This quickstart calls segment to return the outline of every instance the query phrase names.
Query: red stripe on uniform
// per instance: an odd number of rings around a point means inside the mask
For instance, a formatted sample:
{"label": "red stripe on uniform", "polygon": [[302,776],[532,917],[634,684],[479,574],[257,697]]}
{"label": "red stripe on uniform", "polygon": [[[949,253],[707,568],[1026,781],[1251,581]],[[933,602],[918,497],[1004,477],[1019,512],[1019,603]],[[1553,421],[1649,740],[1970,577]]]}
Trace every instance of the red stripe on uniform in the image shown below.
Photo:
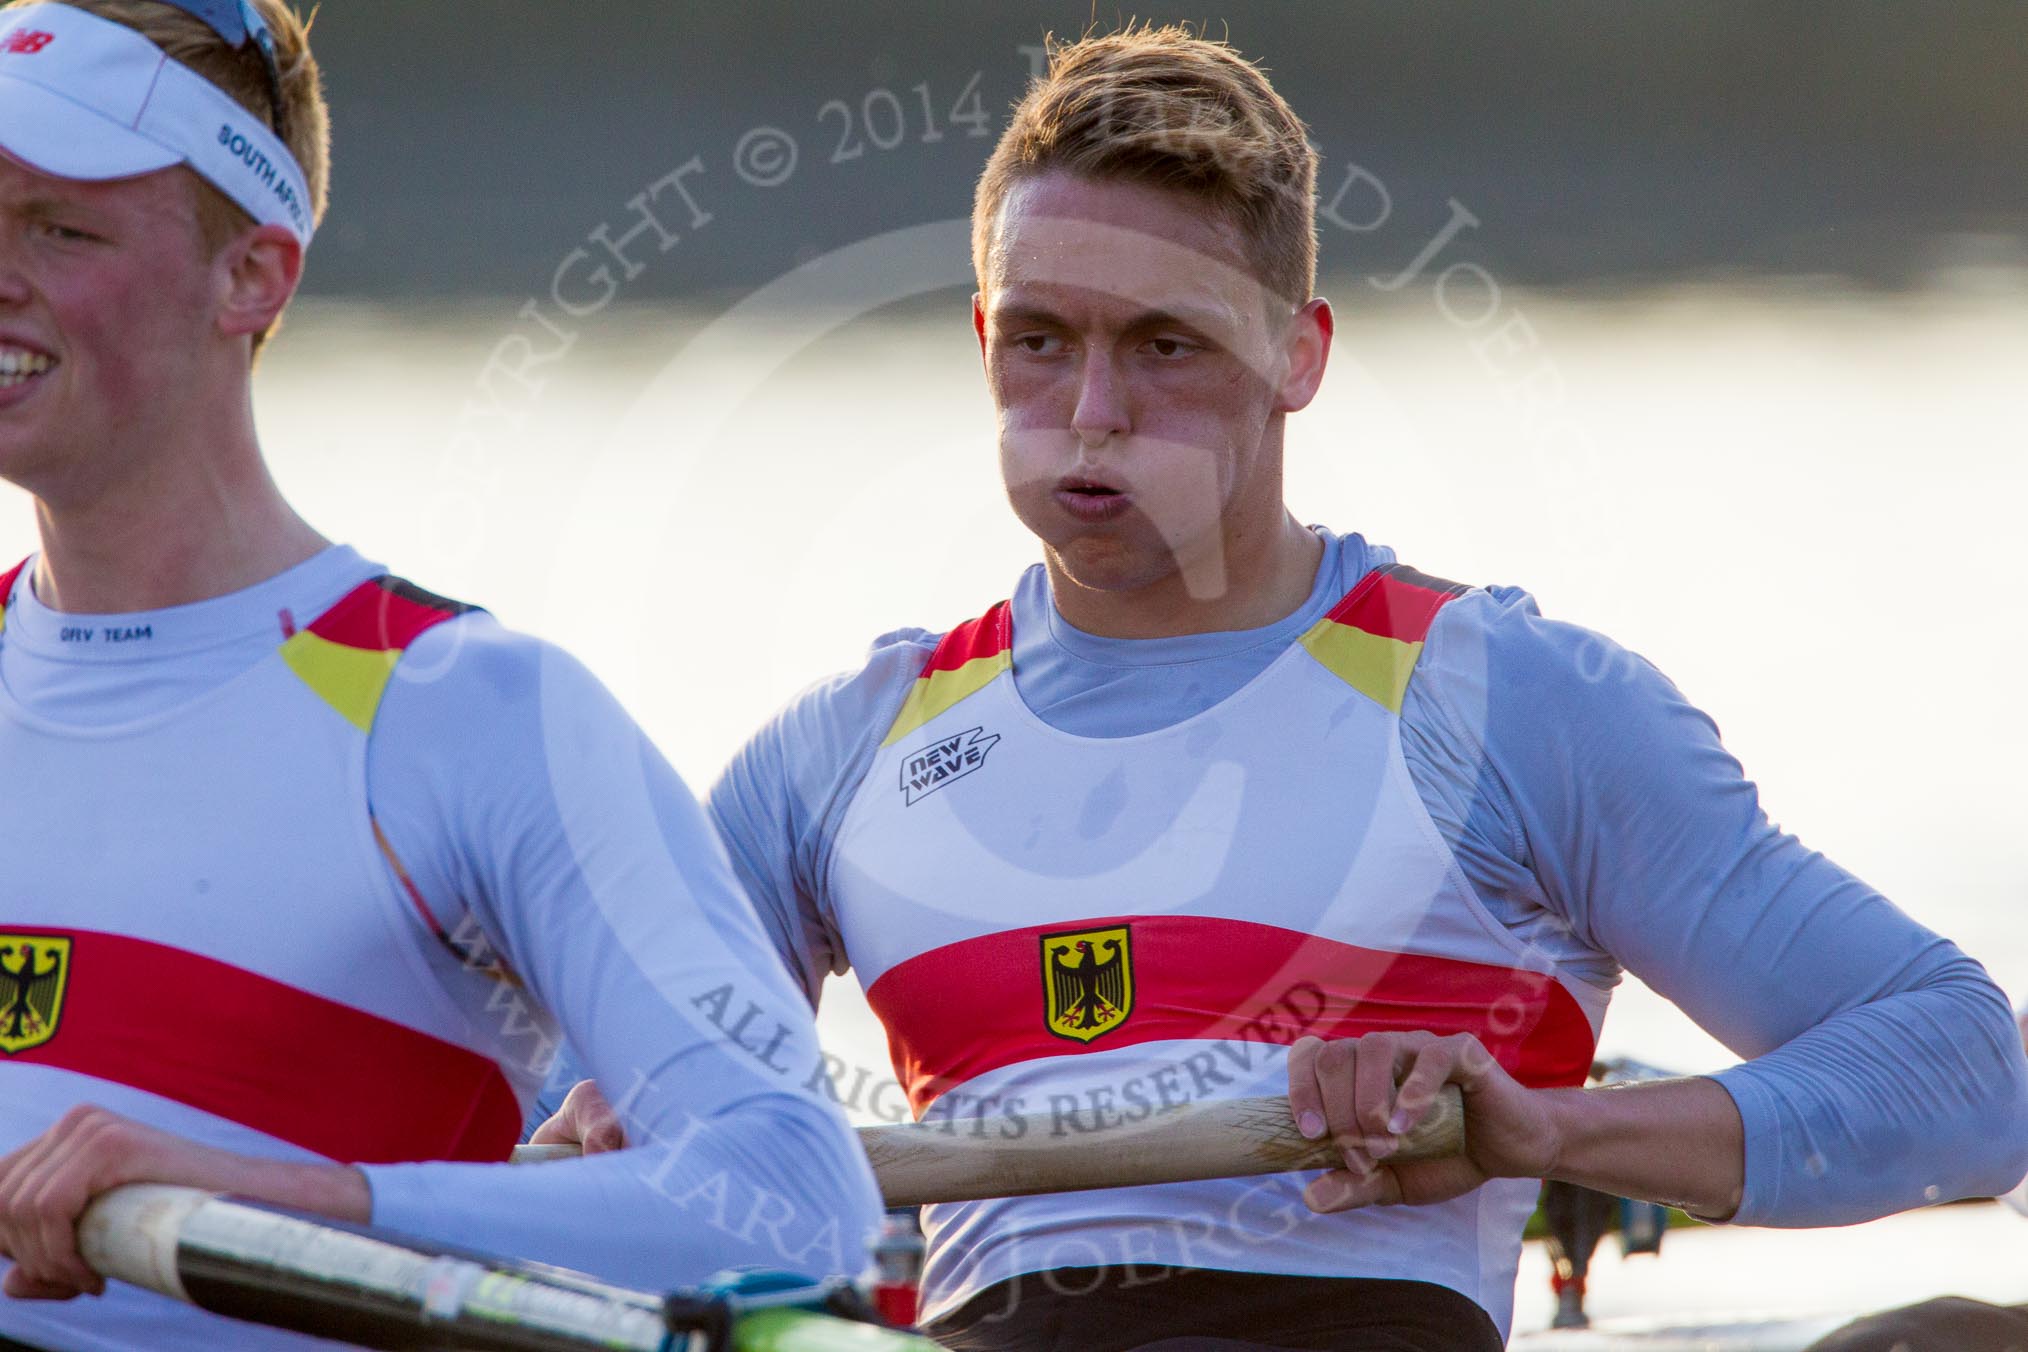
{"label": "red stripe on uniform", "polygon": [[957,669],[974,659],[994,656],[1011,647],[1011,607],[1004,600],[979,618],[957,626],[947,633],[935,648],[920,675],[926,677],[936,671]]}
{"label": "red stripe on uniform", "polygon": [[407,648],[422,632],[460,612],[421,603],[382,585],[390,579],[375,579],[354,588],[311,624],[308,631],[330,642],[371,651]]}
{"label": "red stripe on uniform", "polygon": [[129,1086],[175,1100],[345,1163],[375,1163],[438,1159],[504,1161],[519,1137],[521,1109],[501,1070],[491,1059],[387,1019],[200,954],[135,938],[101,932],[10,929],[11,933],[73,939],[60,1011],[51,1040],[0,1059],[47,1065]]}
{"label": "red stripe on uniform", "polygon": [[27,566],[29,560],[25,559],[0,575],[0,610],[4,610],[9,600],[16,580]]}
{"label": "red stripe on uniform", "polygon": [[1413,643],[1424,639],[1439,609],[1458,594],[1458,590],[1439,590],[1404,580],[1382,568],[1369,573],[1327,614],[1329,619],[1376,635]]}
{"label": "red stripe on uniform", "polygon": [[[1072,921],[996,933],[930,950],[887,970],[867,993],[887,1029],[896,1073],[917,1113],[947,1090],[997,1068],[1043,1057],[1085,1054],[1148,1042],[1187,1040],[1290,1043],[1307,1033],[1334,1040],[1379,1031],[1472,1032],[1510,1073],[1530,1087],[1581,1085],[1591,1062],[1596,1039],[1588,1019],[1568,990],[1550,976],[1491,964],[1367,949],[1269,925],[1215,917],[1133,916]],[[1122,1025],[1082,1046],[1047,1031],[1040,938],[1044,933],[1103,928],[1130,924],[1134,990],[1130,1015]]]}

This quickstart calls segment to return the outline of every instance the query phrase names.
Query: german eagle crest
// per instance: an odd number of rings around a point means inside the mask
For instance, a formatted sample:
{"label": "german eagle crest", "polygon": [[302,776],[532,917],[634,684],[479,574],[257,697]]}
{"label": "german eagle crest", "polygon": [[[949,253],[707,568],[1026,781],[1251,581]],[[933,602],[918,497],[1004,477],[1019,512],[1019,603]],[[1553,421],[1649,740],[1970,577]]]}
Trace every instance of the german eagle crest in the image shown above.
{"label": "german eagle crest", "polygon": [[1047,934],[1040,938],[1046,1026],[1053,1035],[1087,1044],[1122,1025],[1132,1011],[1134,988],[1129,925]]}
{"label": "german eagle crest", "polygon": [[12,1055],[46,1043],[55,1033],[62,1009],[72,941],[69,937],[0,933],[0,1054]]}

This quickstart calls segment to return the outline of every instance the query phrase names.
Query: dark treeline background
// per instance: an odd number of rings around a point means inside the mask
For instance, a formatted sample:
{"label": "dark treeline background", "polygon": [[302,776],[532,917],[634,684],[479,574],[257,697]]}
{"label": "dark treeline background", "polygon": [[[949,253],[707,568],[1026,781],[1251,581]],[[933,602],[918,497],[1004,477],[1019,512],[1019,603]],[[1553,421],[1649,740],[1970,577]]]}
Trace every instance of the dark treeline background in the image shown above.
{"label": "dark treeline background", "polygon": [[[1909,286],[1948,266],[2021,263],[2028,232],[2028,6],[2013,0],[1929,3],[1626,3],[1269,3],[1094,11],[1089,3],[672,3],[638,0],[324,0],[314,29],[336,114],[335,204],[309,273],[310,292],[383,298],[539,293],[567,253],[604,221],[624,232],[628,199],[696,156],[703,165],[682,182],[713,220],[692,232],[689,207],[665,191],[659,211],[687,237],[630,283],[637,298],[717,297],[754,287],[805,259],[882,231],[966,214],[973,179],[995,134],[1030,72],[1023,45],[1125,15],[1203,22],[1269,68],[1327,157],[1319,192],[1328,205],[1356,164],[1385,184],[1392,204],[1384,222],[1359,232],[1325,222],[1327,270],[1393,276],[1453,217],[1453,200],[1480,222],[1458,239],[1501,277],[1534,284],[1622,283],[1747,274],[1832,275],[1872,286]],[[793,136],[798,158],[749,169],[784,181],[763,188],[739,176],[732,161],[742,135],[764,125]],[[1370,184],[1356,184],[1338,205],[1344,221],[1371,226],[1381,205]]]}

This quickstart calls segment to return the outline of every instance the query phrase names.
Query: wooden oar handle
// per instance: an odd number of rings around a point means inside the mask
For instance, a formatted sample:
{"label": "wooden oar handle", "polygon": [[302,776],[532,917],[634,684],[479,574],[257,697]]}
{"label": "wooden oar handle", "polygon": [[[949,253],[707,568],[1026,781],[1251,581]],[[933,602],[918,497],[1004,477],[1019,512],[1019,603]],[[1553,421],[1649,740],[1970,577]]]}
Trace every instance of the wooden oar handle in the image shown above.
{"label": "wooden oar handle", "polygon": [[514,1146],[510,1161],[515,1164],[534,1164],[581,1157],[582,1146],[577,1143],[546,1143],[542,1144],[522,1144]]}
{"label": "wooden oar handle", "polygon": [[[960,1119],[859,1128],[858,1135],[890,1207],[1336,1168],[1343,1162],[1331,1140],[1308,1141],[1294,1127],[1285,1097],[1262,1097],[1180,1106],[1136,1123],[1084,1128],[1043,1116]],[[1458,1155],[1465,1148],[1462,1097],[1456,1085],[1443,1086],[1425,1118],[1406,1134],[1393,1159],[1414,1160]],[[581,1153],[576,1144],[516,1146],[512,1159],[519,1164],[567,1158]]]}
{"label": "wooden oar handle", "polygon": [[[1136,1123],[1082,1130],[1045,1116],[966,1119],[863,1128],[858,1133],[890,1207],[1336,1168],[1344,1162],[1330,1139],[1309,1141],[1296,1130],[1285,1097],[1266,1097],[1190,1104]],[[1407,1133],[1393,1159],[1410,1160],[1455,1156],[1464,1150],[1463,1102],[1457,1086],[1444,1086],[1423,1121]]]}

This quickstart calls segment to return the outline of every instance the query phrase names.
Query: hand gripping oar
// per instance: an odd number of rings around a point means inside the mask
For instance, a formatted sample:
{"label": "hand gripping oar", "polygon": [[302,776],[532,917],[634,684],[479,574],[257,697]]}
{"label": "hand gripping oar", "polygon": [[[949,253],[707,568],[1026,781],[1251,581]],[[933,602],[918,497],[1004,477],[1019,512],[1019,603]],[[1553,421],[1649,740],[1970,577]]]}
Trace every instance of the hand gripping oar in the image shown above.
{"label": "hand gripping oar", "polygon": [[[858,1134],[889,1207],[1337,1168],[1344,1163],[1331,1139],[1307,1140],[1296,1130],[1284,1097],[1263,1097],[1183,1105],[1133,1123],[1080,1126],[1054,1116],[980,1116],[861,1128]],[[1456,1156],[1465,1148],[1461,1090],[1446,1084],[1422,1121],[1407,1132],[1390,1162]],[[515,1161],[525,1163],[576,1155],[576,1145],[517,1147]]]}
{"label": "hand gripping oar", "polygon": [[662,1296],[615,1287],[562,1269],[449,1249],[388,1233],[180,1187],[137,1183],[112,1190],[89,1206],[79,1226],[79,1245],[86,1262],[104,1276],[140,1285],[219,1314],[378,1348],[432,1348],[495,1352],[921,1352],[934,1346],[911,1335],[814,1311],[847,1290],[841,1283],[742,1282]]}

